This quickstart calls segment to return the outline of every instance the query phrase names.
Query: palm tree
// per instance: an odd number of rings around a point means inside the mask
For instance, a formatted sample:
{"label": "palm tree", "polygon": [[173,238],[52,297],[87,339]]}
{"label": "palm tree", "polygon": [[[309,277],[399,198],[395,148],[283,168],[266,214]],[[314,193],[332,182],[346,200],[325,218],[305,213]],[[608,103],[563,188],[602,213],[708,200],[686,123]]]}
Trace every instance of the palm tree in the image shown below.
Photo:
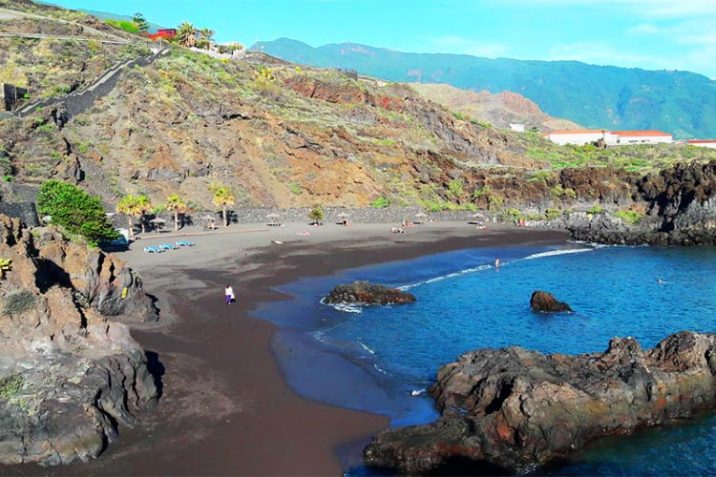
{"label": "palm tree", "polygon": [[214,34],[215,36],[215,31],[209,28],[203,28],[199,30],[199,33],[202,37],[208,41],[212,41]]}
{"label": "palm tree", "polygon": [[196,28],[189,22],[185,21],[181,23],[177,29],[176,40],[183,46],[190,47],[194,45],[196,38]]}
{"label": "palm tree", "polygon": [[225,185],[219,183],[215,183],[210,186],[210,189],[213,194],[213,204],[222,208],[222,216],[225,228],[228,227],[228,219],[227,208],[235,203],[235,197],[232,191]]}
{"label": "palm tree", "polygon": [[180,196],[176,194],[171,194],[167,199],[166,208],[174,213],[174,225],[175,231],[179,229],[179,215],[187,213],[188,207],[187,205]]}
{"label": "palm tree", "polygon": [[140,211],[140,220],[141,232],[144,233],[145,231],[145,215],[148,210],[152,208],[151,202],[148,196],[142,194],[137,196],[136,197],[137,205]]}
{"label": "palm tree", "polygon": [[126,214],[128,218],[129,239],[134,239],[133,217],[142,215],[143,213],[141,208],[139,205],[138,197],[130,194],[123,197],[116,206],[116,212]]}

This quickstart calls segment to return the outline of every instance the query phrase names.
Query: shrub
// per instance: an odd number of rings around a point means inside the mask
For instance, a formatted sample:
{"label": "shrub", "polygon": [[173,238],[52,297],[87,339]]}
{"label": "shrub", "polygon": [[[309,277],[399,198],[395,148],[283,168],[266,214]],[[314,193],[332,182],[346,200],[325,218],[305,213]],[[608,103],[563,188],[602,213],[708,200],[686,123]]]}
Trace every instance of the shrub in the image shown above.
{"label": "shrub", "polygon": [[620,210],[615,213],[615,216],[621,219],[625,222],[629,224],[634,225],[638,224],[641,220],[643,216],[641,213],[633,210]]}
{"label": "shrub", "polygon": [[522,213],[519,209],[513,208],[508,208],[503,212],[502,217],[504,221],[511,221],[516,222],[523,218],[523,214]]}
{"label": "shrub", "polygon": [[562,215],[562,211],[559,209],[553,208],[549,208],[545,210],[544,216],[546,220],[550,221],[558,218]]}
{"label": "shrub", "polygon": [[140,26],[133,21],[125,20],[117,20],[109,19],[104,22],[116,28],[123,30],[130,33],[138,33],[140,30]]}
{"label": "shrub", "polygon": [[604,212],[604,208],[603,207],[599,205],[595,205],[588,210],[587,213],[593,215],[601,214]]}
{"label": "shrub", "polygon": [[3,314],[12,316],[15,315],[20,315],[27,311],[35,308],[36,304],[36,299],[34,294],[31,291],[24,289],[19,290],[8,293],[4,298],[2,310]]}
{"label": "shrub", "polygon": [[18,375],[12,375],[0,380],[0,398],[4,401],[8,401],[15,397],[21,390],[23,385],[23,380],[22,376]]}
{"label": "shrub", "polygon": [[56,180],[50,180],[42,184],[37,197],[37,207],[40,214],[51,216],[52,222],[64,228],[68,233],[84,237],[90,245],[96,245],[103,240],[113,240],[119,236],[117,232],[109,222],[99,199],[91,195],[74,185]]}
{"label": "shrub", "polygon": [[292,193],[296,195],[300,195],[302,193],[302,189],[300,184],[296,182],[289,184],[289,188]]}
{"label": "shrub", "polygon": [[324,218],[324,212],[321,206],[319,205],[315,205],[311,210],[309,213],[309,217],[313,222],[315,224],[319,224]]}
{"label": "shrub", "polygon": [[381,208],[385,208],[389,206],[390,205],[390,201],[388,198],[384,197],[377,197],[371,204],[372,207],[380,209]]}
{"label": "shrub", "polygon": [[455,197],[461,197],[464,192],[464,183],[462,179],[452,179],[448,184],[448,189],[451,194]]}
{"label": "shrub", "polygon": [[550,193],[553,199],[576,199],[576,193],[573,189],[569,188],[563,188],[562,184],[558,184],[550,189]]}

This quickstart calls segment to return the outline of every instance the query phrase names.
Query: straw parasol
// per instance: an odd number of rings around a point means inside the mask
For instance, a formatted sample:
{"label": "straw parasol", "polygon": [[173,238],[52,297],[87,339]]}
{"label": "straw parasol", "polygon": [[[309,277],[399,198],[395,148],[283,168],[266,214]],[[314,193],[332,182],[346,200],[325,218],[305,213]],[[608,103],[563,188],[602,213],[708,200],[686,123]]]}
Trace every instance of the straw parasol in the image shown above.
{"label": "straw parasol", "polygon": [[350,216],[350,214],[343,212],[342,212],[338,214],[337,217],[342,218],[346,218]]}
{"label": "straw parasol", "polygon": [[426,218],[427,216],[428,215],[423,212],[420,212],[414,215],[416,216],[414,217],[419,218]]}
{"label": "straw parasol", "polygon": [[158,218],[151,219],[149,222],[153,224],[162,224],[166,223],[166,220],[162,218],[156,217]]}

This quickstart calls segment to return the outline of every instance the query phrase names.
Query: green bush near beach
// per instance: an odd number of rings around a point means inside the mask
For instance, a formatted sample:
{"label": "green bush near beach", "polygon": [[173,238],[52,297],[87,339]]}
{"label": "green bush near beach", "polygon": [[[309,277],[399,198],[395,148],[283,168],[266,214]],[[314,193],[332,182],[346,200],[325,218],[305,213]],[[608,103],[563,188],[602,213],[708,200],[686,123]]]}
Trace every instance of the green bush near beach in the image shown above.
{"label": "green bush near beach", "polygon": [[378,197],[371,203],[371,207],[379,209],[388,207],[390,205],[390,201],[388,198],[384,197]]}
{"label": "green bush near beach", "polygon": [[117,238],[118,234],[108,220],[102,204],[98,198],[71,184],[56,180],[50,180],[42,184],[36,200],[38,211],[43,215],[50,216],[53,223],[63,228],[71,236],[81,236],[91,245],[95,245],[104,240],[112,240]]}

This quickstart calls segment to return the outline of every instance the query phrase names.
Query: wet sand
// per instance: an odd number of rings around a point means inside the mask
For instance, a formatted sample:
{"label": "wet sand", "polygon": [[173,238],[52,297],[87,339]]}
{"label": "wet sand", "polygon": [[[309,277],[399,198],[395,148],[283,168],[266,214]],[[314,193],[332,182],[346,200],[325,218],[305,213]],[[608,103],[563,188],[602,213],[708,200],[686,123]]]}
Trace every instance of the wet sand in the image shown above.
{"label": "wet sand", "polygon": [[[315,228],[298,225],[266,230],[254,226],[236,227],[232,233],[192,237],[197,246],[152,256],[140,252],[144,245],[163,240],[145,238],[123,256],[143,277],[147,291],[157,296],[162,313],[161,324],[133,329],[134,336],[148,350],[154,371],[162,378],[162,396],[154,412],[147,414],[142,425],[130,430],[121,429],[122,435],[100,458],[90,463],[51,468],[27,466],[2,469],[4,473],[23,474],[84,475],[340,475],[345,467],[358,462],[362,445],[374,433],[389,425],[386,417],[324,405],[296,395],[286,384],[271,348],[275,325],[250,317],[250,312],[259,303],[283,298],[270,288],[307,276],[323,276],[338,270],[469,247],[565,243],[566,233],[525,229],[478,231],[465,224],[440,223],[411,228],[404,234],[391,234],[386,224],[358,226],[347,229],[335,226]],[[230,283],[237,293],[238,303],[227,307],[223,302],[223,284]],[[351,386],[339,377],[335,376],[336,386]],[[295,235],[308,230],[311,236]]]}

